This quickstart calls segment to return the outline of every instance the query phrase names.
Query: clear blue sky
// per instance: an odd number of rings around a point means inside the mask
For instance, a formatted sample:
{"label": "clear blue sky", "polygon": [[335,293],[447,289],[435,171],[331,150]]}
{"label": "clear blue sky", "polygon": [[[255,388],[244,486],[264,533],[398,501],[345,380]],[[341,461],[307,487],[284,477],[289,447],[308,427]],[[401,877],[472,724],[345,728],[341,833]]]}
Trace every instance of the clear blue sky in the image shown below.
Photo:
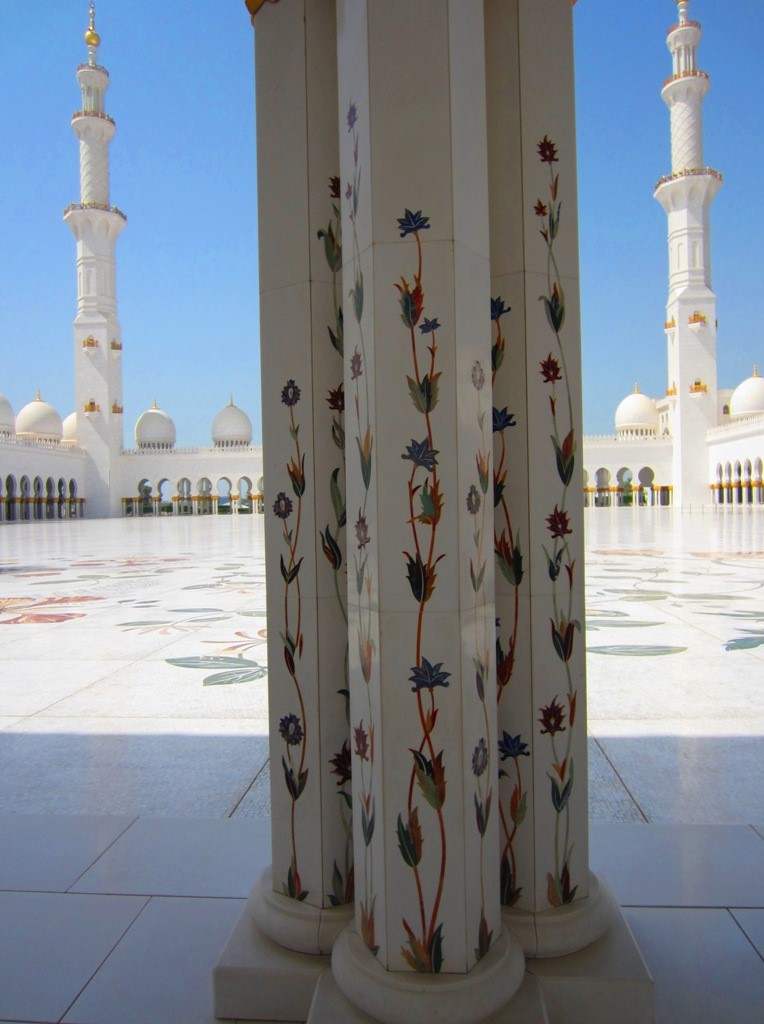
{"label": "clear blue sky", "polygon": [[[250,416],[259,441],[260,419],[252,29],[242,0],[162,0],[98,0],[97,27],[102,39],[99,58],[112,74],[106,109],[118,122],[112,155],[111,200],[129,216],[117,246],[119,311],[124,341],[125,445],[131,447],[134,422],[155,398],[176,422],[179,445],[208,444],[211,420],[230,395]],[[653,183],[670,169],[668,112],[658,94],[671,66],[664,35],[675,17],[675,0],[580,0],[575,8],[584,362],[585,432],[611,433],[615,407],[638,379],[642,391],[657,396],[666,388],[664,317],[666,282],[665,214],[652,197]],[[17,412],[39,389],[64,417],[73,409],[72,322],[75,311],[75,242],[60,216],[66,204],[79,198],[78,146],[68,121],[80,102],[75,67],[86,58],[87,0],[1,0],[0,58],[2,158],[0,162],[0,388]],[[764,135],[764,4],[759,0],[692,0],[691,15],[704,24],[699,66],[710,73],[713,85],[704,106],[706,162],[723,172],[726,181],[712,208],[713,283],[718,296],[720,386],[734,386],[750,374],[754,360],[764,364],[764,329],[761,322]]]}

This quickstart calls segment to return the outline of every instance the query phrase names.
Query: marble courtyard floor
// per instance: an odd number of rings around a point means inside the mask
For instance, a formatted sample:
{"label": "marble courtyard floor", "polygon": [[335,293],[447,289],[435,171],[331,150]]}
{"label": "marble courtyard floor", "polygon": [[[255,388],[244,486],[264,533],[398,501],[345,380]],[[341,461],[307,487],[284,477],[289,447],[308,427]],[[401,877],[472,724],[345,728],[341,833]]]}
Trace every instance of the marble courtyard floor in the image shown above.
{"label": "marble courtyard floor", "polygon": [[[2,524],[0,531],[0,944],[0,1021],[65,1021],[69,1024],[210,1024],[210,970],[260,869],[269,859],[266,621],[262,520],[261,516]],[[664,1024],[720,1024],[732,1020],[761,1024],[764,990],[764,510],[730,509],[684,517],[670,509],[587,511],[587,640],[592,868],[610,881],[656,981],[657,1020]]]}

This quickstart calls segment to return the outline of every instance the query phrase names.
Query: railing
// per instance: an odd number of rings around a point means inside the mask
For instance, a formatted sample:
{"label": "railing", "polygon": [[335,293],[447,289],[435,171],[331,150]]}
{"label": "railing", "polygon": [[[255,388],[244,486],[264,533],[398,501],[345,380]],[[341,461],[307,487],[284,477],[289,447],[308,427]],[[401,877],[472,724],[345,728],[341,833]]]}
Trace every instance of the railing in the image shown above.
{"label": "railing", "polygon": [[112,413],[117,414],[123,414],[123,406],[118,404],[115,402],[112,406]]}
{"label": "railing", "polygon": [[121,454],[126,456],[165,455],[171,450],[173,455],[184,454],[210,454],[216,457],[225,456],[235,456],[245,454],[257,454],[262,455],[262,445],[244,446],[238,448],[223,448],[211,446],[205,447],[142,448],[132,449],[122,449]]}
{"label": "railing", "polygon": [[118,207],[94,202],[81,202],[79,203],[71,203],[64,211],[64,218],[70,212],[78,210],[98,210],[116,214],[126,222],[128,218]]}
{"label": "railing", "polygon": [[701,23],[695,20],[685,19],[687,20],[671,25],[668,31],[669,35],[678,29],[686,27],[691,27],[701,29]]}
{"label": "railing", "polygon": [[738,417],[720,426],[708,429],[706,437],[709,439],[721,439],[745,432],[760,425],[764,425],[764,413],[754,413],[750,415]]}
{"label": "railing", "polygon": [[674,329],[676,326],[676,321],[674,317],[669,321],[664,321],[664,329],[667,330]]}
{"label": "railing", "polygon": [[704,168],[687,168],[662,177],[656,184],[654,191],[661,187],[662,185],[672,181],[687,177],[700,176],[710,176],[723,183],[723,175],[709,166]]}
{"label": "railing", "polygon": [[678,395],[677,394],[677,389],[675,388],[668,388],[670,389],[666,389],[665,394],[666,397],[670,397]]}
{"label": "railing", "polygon": [[75,111],[71,118],[73,122],[77,121],[81,118],[100,118],[101,121],[108,121],[110,125],[116,125],[117,122],[107,114],[105,114],[101,111]]}
{"label": "railing", "polygon": [[99,343],[97,339],[93,338],[91,335],[82,340],[82,347],[88,349],[96,349],[99,347]]}
{"label": "railing", "polygon": [[82,63],[77,67],[77,71],[85,69],[94,69],[104,74],[109,78],[109,73],[107,69],[101,65],[88,63]]}
{"label": "railing", "polygon": [[112,351],[122,351],[122,343],[115,340],[111,340],[110,347]]}
{"label": "railing", "polygon": [[4,435],[0,434],[0,445],[10,444],[20,447],[46,449],[53,449],[66,452],[73,452],[79,454],[85,454],[84,449],[72,443],[64,443],[61,441],[24,437],[20,437],[16,435]]}
{"label": "railing", "polygon": [[686,78],[699,78],[708,79],[709,77],[707,72],[699,70],[686,70],[669,76],[663,83],[663,88],[664,88],[671,83]]}
{"label": "railing", "polygon": [[689,390],[691,394],[707,393],[708,389],[707,385],[702,383],[697,383],[690,386]]}
{"label": "railing", "polygon": [[707,317],[703,314],[697,311],[695,311],[692,315],[688,317],[688,324],[692,325],[697,324],[707,324]]}

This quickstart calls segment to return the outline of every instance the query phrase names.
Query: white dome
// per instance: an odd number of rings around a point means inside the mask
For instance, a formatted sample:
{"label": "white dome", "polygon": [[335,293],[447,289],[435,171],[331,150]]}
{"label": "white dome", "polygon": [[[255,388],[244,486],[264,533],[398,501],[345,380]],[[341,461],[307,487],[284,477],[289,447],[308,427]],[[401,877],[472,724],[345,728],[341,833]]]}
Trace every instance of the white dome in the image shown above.
{"label": "white dome", "polygon": [[659,413],[653,400],[639,392],[635,384],[635,390],[620,403],[615,414],[615,426],[618,434],[630,434],[635,433],[641,436],[657,434],[659,424]]}
{"label": "white dome", "polygon": [[742,382],[733,392],[730,402],[730,415],[734,417],[751,415],[764,412],[764,378],[760,376],[755,366],[753,375]]}
{"label": "white dome", "polygon": [[135,441],[139,448],[145,448],[168,449],[174,446],[176,438],[175,426],[170,416],[158,408],[155,400],[153,407],[142,414],[137,421],[135,427]]}
{"label": "white dome", "polygon": [[252,426],[249,418],[242,410],[235,406],[231,397],[229,405],[222,409],[215,417],[212,424],[212,440],[215,447],[248,446],[252,440]]}
{"label": "white dome", "polygon": [[63,420],[63,442],[70,444],[77,444],[77,417],[76,412],[72,412]]}
{"label": "white dome", "polygon": [[29,437],[42,440],[61,441],[63,430],[61,418],[54,408],[46,402],[42,400],[38,391],[36,399],[21,409],[16,418],[16,434],[23,437]]}
{"label": "white dome", "polygon": [[0,435],[15,433],[15,415],[9,401],[0,393]]}

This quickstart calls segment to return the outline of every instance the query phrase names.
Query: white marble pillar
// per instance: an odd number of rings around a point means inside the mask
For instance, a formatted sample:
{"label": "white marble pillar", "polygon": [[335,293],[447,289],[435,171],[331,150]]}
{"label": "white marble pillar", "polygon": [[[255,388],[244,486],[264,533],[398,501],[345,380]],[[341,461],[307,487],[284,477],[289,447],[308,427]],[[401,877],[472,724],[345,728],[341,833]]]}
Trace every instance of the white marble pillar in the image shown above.
{"label": "white marble pillar", "polygon": [[[446,1012],[453,1022],[480,1019],[509,1000],[523,978],[523,954],[502,930],[499,900],[497,758],[491,476],[490,287],[482,0],[385,0],[339,0],[337,11],[343,247],[343,294],[349,296],[345,321],[345,390],[347,403],[349,556],[348,575],[356,899],[355,927],[342,933],[333,951],[333,977],[350,1002],[378,1020],[400,1023]],[[480,969],[480,1001],[473,986],[460,982]],[[441,976],[443,984],[422,986],[422,976]]]}
{"label": "white marble pillar", "polygon": [[[348,713],[345,469],[343,342],[335,10],[334,0],[292,0],[262,7],[254,23],[258,136],[258,173],[266,570],[268,627],[272,864],[251,894],[247,909],[259,931],[284,947],[304,954],[307,999],[295,1001],[299,981],[289,993],[294,1014],[307,1015],[312,989],[338,932],[351,920],[354,889],[350,729]],[[284,992],[263,980],[273,977],[272,964],[259,950],[244,1003],[217,999],[217,1013],[244,1018],[256,1007],[257,1015],[270,1021],[283,1013]]]}
{"label": "white marble pillar", "polygon": [[492,347],[497,638],[501,848],[501,897],[506,919],[520,936],[527,956],[559,955],[589,944],[606,930],[610,901],[600,898],[597,880],[590,898],[584,623],[583,473],[575,133],[571,3],[566,0],[486,0],[488,89]]}

